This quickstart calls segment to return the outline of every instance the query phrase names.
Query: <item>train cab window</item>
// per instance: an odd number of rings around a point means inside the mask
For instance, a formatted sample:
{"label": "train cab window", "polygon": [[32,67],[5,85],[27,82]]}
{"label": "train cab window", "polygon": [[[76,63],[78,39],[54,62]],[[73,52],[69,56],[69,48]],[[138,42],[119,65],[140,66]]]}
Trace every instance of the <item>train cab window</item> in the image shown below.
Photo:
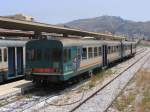
{"label": "train cab window", "polygon": [[2,62],[2,50],[0,48],[0,62]]}
{"label": "train cab window", "polygon": [[27,60],[34,61],[36,61],[41,60],[42,56],[41,51],[40,49],[28,49],[27,52]]}
{"label": "train cab window", "polygon": [[4,62],[8,61],[7,60],[7,49],[5,47],[4,52]]}
{"label": "train cab window", "polygon": [[46,60],[50,60],[51,56],[51,52],[49,51],[52,51],[48,48],[46,48],[44,52],[44,59]]}
{"label": "train cab window", "polygon": [[116,46],[114,46],[114,52],[118,51],[117,50]]}
{"label": "train cab window", "polygon": [[89,47],[88,50],[88,56],[89,58],[93,58],[93,51],[92,47]]}
{"label": "train cab window", "polygon": [[71,60],[71,50],[69,49],[64,49],[64,62],[67,62]]}
{"label": "train cab window", "polygon": [[95,47],[94,48],[94,57],[97,57],[98,55],[98,50],[97,49],[99,48]]}
{"label": "train cab window", "polygon": [[[61,57],[61,51],[58,49],[53,49],[52,54],[52,60],[55,62],[59,62],[59,61]],[[70,54],[71,54],[71,53],[70,52]],[[71,56],[70,55],[70,57],[71,57]]]}
{"label": "train cab window", "polygon": [[87,48],[83,48],[82,51],[82,59],[87,59]]}
{"label": "train cab window", "polygon": [[36,54],[35,52],[36,55],[35,60],[41,60],[42,56],[41,54],[41,50],[40,49],[36,49]]}
{"label": "train cab window", "polygon": [[99,51],[99,57],[101,55],[102,51],[101,52],[101,47],[97,48],[99,49],[98,53]]}

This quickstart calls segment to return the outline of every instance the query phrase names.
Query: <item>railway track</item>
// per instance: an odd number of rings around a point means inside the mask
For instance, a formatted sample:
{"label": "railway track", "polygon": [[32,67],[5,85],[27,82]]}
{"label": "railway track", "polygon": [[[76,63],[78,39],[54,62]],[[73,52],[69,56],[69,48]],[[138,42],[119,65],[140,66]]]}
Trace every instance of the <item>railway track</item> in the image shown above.
{"label": "railway track", "polygon": [[[146,53],[146,54],[136,61],[131,65],[128,67],[118,75],[114,78],[111,80],[105,85],[101,88],[96,91],[91,95],[88,97],[83,101],[76,106],[68,112],[74,112],[79,108],[85,103],[96,95],[110,84],[119,77],[130,68],[136,64],[146,56],[150,53],[150,51]],[[111,102],[111,104],[106,108],[105,112],[107,112],[108,108],[112,105],[112,103],[115,99]],[[144,63],[143,62],[141,66],[144,65],[144,64],[146,61]],[[146,58],[149,59],[150,59],[150,57]],[[140,52],[142,52],[141,50]],[[117,96],[116,97],[117,99]]]}
{"label": "railway track", "polygon": [[[111,107],[113,103],[121,93],[121,91],[110,104],[105,110],[104,112],[107,112],[110,107]],[[144,63],[142,63],[141,67],[144,66],[144,65],[148,59],[149,61],[150,59],[150,55],[145,62],[144,60]],[[123,91],[126,87],[128,84],[128,83],[124,86],[125,87],[120,90]],[[129,83],[132,79],[132,78],[128,81]],[[142,69],[137,70],[140,71]]]}
{"label": "railway track", "polygon": [[[23,98],[25,100],[20,99],[18,100],[20,101],[14,100],[15,103],[16,101],[16,104],[20,104],[18,105],[14,105],[16,106],[13,105],[11,106],[8,104],[10,103],[14,103],[13,102],[12,100],[11,102],[9,102],[7,99],[8,105],[9,106],[10,106],[10,107],[7,108],[10,108],[8,110],[12,112],[17,109],[19,111],[24,111],[30,108],[38,103],[40,103],[44,101],[45,103],[45,101],[54,97],[57,97],[58,94],[63,94],[63,91],[66,91],[64,90],[60,92],[57,92],[59,91],[51,93],[51,95],[49,95],[49,94],[43,97],[33,96],[33,98],[27,100],[25,97],[25,99]],[[147,49],[143,49],[139,51],[138,51],[136,55],[140,54],[146,50]],[[20,100],[21,100],[23,101],[21,103]],[[73,87],[70,88],[71,91],[71,88],[75,88]],[[57,105],[60,106],[62,105]],[[75,84],[74,86],[76,86]]]}

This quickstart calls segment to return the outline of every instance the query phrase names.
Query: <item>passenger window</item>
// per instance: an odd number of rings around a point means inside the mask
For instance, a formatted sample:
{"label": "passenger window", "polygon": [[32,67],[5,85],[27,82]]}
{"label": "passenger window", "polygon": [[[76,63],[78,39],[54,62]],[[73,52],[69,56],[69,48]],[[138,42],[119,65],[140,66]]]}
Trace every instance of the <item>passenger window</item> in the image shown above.
{"label": "passenger window", "polygon": [[4,62],[8,61],[7,60],[7,49],[5,47],[4,52]]}
{"label": "passenger window", "polygon": [[119,46],[117,46],[116,49],[117,53],[119,50]]}
{"label": "passenger window", "polygon": [[111,52],[111,47],[109,45],[108,50],[108,54],[112,53]]}
{"label": "passenger window", "polygon": [[80,47],[79,49],[78,47],[77,52],[77,56],[79,60],[81,57]]}
{"label": "passenger window", "polygon": [[114,52],[116,52],[116,46],[114,46]]}
{"label": "passenger window", "polygon": [[110,53],[113,53],[113,46],[111,46],[110,49]]}
{"label": "passenger window", "polygon": [[2,62],[2,50],[0,48],[0,62]]}
{"label": "passenger window", "polygon": [[83,48],[82,51],[82,59],[87,59],[87,48]]}
{"label": "passenger window", "polygon": [[89,58],[93,58],[93,52],[92,47],[89,47],[88,50],[88,56]]}
{"label": "passenger window", "polygon": [[97,57],[98,56],[98,52],[97,47],[94,47],[94,57]]}
{"label": "passenger window", "polygon": [[64,62],[67,62],[71,60],[71,50],[69,49],[64,49]]}
{"label": "passenger window", "polygon": [[101,47],[99,47],[99,57],[101,54]]}

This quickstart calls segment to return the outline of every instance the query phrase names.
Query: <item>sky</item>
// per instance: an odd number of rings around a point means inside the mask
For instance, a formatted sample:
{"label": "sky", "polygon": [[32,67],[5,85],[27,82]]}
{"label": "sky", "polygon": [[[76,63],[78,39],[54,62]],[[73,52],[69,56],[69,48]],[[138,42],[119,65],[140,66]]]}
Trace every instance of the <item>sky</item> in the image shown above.
{"label": "sky", "polygon": [[22,13],[26,15],[33,16],[36,20],[37,21],[46,23],[55,24],[65,23],[73,20],[80,19],[96,17],[102,16],[103,15],[118,16],[124,19],[132,20],[137,21],[146,21],[150,20],[150,0],[1,0],[0,3],[0,16],[11,15],[13,15],[17,13]]}

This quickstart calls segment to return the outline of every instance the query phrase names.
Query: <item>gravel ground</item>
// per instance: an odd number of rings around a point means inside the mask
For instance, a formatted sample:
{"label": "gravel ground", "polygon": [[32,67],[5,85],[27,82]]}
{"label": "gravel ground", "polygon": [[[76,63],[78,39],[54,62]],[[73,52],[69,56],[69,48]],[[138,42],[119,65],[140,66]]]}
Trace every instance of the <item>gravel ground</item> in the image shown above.
{"label": "gravel ground", "polygon": [[[112,71],[116,71],[115,72],[114,74],[109,76],[110,77],[106,77],[104,81],[100,83],[95,87],[92,88],[85,91],[81,91],[80,89],[75,91],[73,90],[69,92],[62,94],[64,95],[59,95],[59,96],[53,99],[49,99],[43,102],[39,103],[35,106],[25,111],[28,112],[32,111],[49,112],[66,112],[70,110],[84,99],[88,97],[90,95],[95,91],[102,87],[104,85],[122,71],[128,66],[134,62],[138,57],[139,59],[142,54],[139,55],[123,63],[119,64],[116,66],[111,68]],[[100,96],[102,97],[100,101],[99,99],[101,105],[95,106],[97,103],[94,105],[94,101],[92,102],[93,103],[88,105],[93,105],[94,107],[90,106],[89,108],[88,106],[85,106],[85,110],[84,108],[80,108],[80,109],[76,111],[86,111],[90,110],[92,111],[92,108],[97,108],[99,112],[100,111],[98,107],[104,107],[105,104],[104,103],[108,102],[108,101],[111,98],[107,97],[106,97],[106,93],[109,93],[109,91],[105,91],[104,94],[98,95],[100,98]],[[123,85],[122,82],[123,81],[118,81],[119,88],[116,84],[113,85],[116,85],[116,87],[109,87],[108,89],[113,92],[110,92],[115,94],[114,96],[113,94],[112,97],[114,97],[116,94],[116,88],[117,90],[123,86],[121,86],[119,85]],[[140,65],[140,62],[135,69],[133,70],[135,71],[129,70],[131,72],[127,72],[130,73],[134,74]],[[126,83],[126,78],[125,81],[123,83]],[[103,100],[103,96],[104,98],[107,98]],[[104,102],[103,104],[102,102],[104,100]],[[110,96],[111,96],[111,95],[107,95]],[[88,110],[87,109],[87,107],[88,107]],[[103,106],[101,106],[102,104]],[[111,89],[113,90],[110,90]],[[107,104],[108,105],[109,103]],[[71,105],[68,105],[69,104]],[[60,105],[62,106],[59,106]]]}

